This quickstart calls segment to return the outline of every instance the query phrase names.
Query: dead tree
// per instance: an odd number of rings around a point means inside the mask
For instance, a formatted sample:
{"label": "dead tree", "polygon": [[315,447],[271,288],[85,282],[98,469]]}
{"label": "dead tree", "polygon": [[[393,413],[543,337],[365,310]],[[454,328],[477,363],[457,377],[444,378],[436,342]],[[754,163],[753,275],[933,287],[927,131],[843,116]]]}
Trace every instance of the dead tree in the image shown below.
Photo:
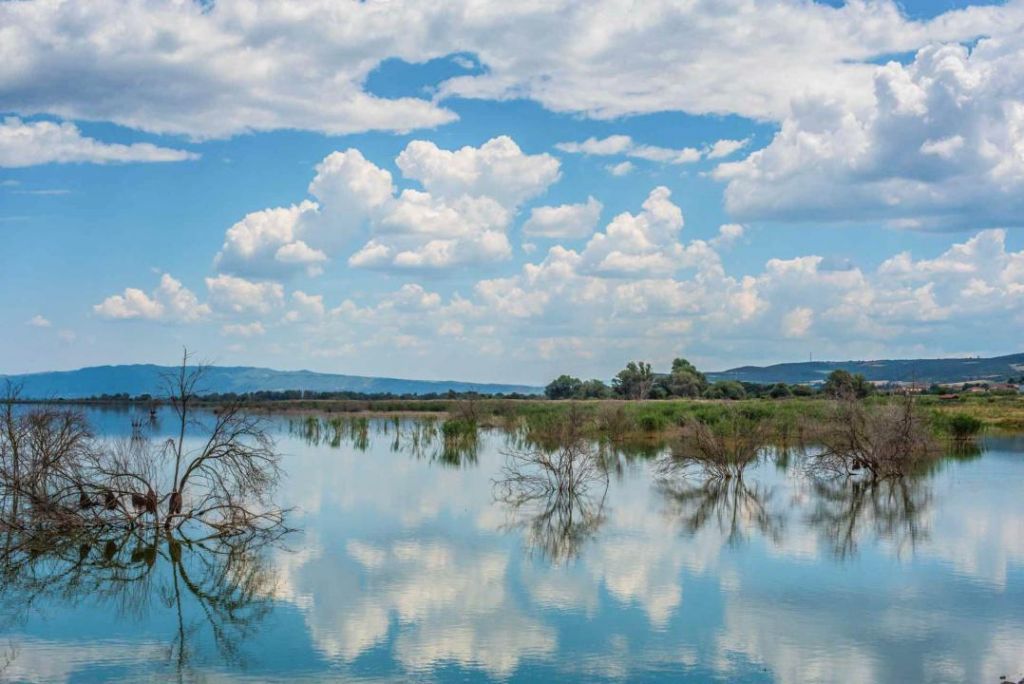
{"label": "dead tree", "polygon": [[573,410],[561,426],[563,442],[561,447],[553,449],[536,446],[506,451],[506,464],[499,479],[492,482],[494,498],[506,506],[510,517],[509,527],[524,528],[528,546],[538,550],[555,564],[573,559],[580,553],[585,542],[594,535],[604,520],[604,504],[609,482],[608,472],[601,460],[599,450],[582,434],[582,417]]}
{"label": "dead tree", "polygon": [[[268,498],[280,478],[279,458],[263,418],[245,412],[242,402],[236,401],[222,407],[212,415],[197,416],[198,394],[206,369],[203,365],[189,366],[190,354],[185,350],[180,368],[164,378],[168,402],[177,417],[178,436],[167,441],[164,447],[173,460],[173,473],[170,484],[164,523],[166,527],[179,526],[189,520],[198,521],[223,533],[235,533],[247,527],[281,523],[283,511],[271,508]],[[205,431],[208,436],[199,448],[187,448],[186,437],[190,428]]]}
{"label": "dead tree", "polygon": [[[269,498],[280,476],[278,453],[262,419],[247,413],[239,402],[212,413],[199,413],[197,391],[204,367],[188,367],[188,353],[170,385],[173,391],[167,399],[179,418],[177,434],[160,446],[153,446],[142,423],[134,420],[131,437],[112,441],[97,441],[80,411],[46,408],[15,412],[16,388],[9,388],[0,401],[0,524],[22,528],[26,525],[55,529],[114,526],[163,525],[170,530],[191,521],[218,534],[241,535],[254,529],[281,526],[284,512],[274,507]],[[198,440],[189,436],[199,432]]]}
{"label": "dead tree", "polygon": [[869,407],[854,398],[845,398],[837,401],[830,427],[823,435],[823,448],[811,458],[809,464],[812,474],[850,476],[862,473],[873,480],[890,477],[900,477],[914,473],[938,454],[937,446],[926,420],[918,412],[912,395],[907,394],[898,401],[890,404]]}

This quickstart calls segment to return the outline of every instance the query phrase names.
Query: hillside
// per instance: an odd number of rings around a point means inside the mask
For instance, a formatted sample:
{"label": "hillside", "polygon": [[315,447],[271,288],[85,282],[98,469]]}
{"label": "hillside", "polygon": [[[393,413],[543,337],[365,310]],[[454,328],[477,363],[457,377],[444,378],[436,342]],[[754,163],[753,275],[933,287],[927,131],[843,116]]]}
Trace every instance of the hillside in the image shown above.
{"label": "hillside", "polygon": [[791,384],[821,382],[832,370],[841,369],[862,374],[870,381],[886,381],[932,383],[951,383],[978,380],[999,381],[1024,375],[1024,353],[990,358],[968,358],[850,361],[826,361],[777,364],[763,367],[745,366],[707,374],[710,380],[734,380],[759,383],[770,383],[783,382]]}
{"label": "hillside", "polygon": [[[329,374],[309,371],[281,371],[262,368],[213,366],[208,368],[200,389],[204,393],[212,393],[297,390],[324,392],[347,391],[367,393],[420,394],[449,392],[510,393],[536,394],[542,392],[541,388],[522,385],[488,384],[453,381],[428,381]],[[72,371],[48,372],[0,377],[21,385],[23,398],[46,399],[64,398],[71,399],[108,394],[161,394],[161,374],[175,369],[154,365],[119,365],[91,367]]]}

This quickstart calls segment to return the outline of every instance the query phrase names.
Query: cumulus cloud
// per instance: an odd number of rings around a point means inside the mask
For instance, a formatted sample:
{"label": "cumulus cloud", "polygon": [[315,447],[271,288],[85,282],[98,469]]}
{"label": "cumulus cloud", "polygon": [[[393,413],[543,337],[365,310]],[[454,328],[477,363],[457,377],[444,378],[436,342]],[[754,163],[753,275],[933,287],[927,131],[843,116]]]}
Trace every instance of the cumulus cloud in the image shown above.
{"label": "cumulus cloud", "polygon": [[745,229],[743,225],[731,223],[729,224],[724,224],[720,226],[718,235],[709,242],[713,247],[726,247],[732,245],[744,235]]}
{"label": "cumulus cloud", "polygon": [[302,215],[316,211],[318,205],[308,200],[298,205],[264,210],[250,213],[227,230],[224,242],[214,261],[215,266],[224,272],[255,276],[271,276],[284,274],[294,270],[305,270],[312,275],[316,274],[327,257],[322,251],[311,248],[296,236],[297,223]]}
{"label": "cumulus cloud", "polygon": [[182,3],[142,5],[120,0],[101,0],[88,3],[3,3],[0,8],[4,37],[0,51],[0,109],[24,113],[46,112],[73,119],[103,120],[151,132],[181,134],[197,138],[221,137],[250,131],[295,128],[339,134],[370,130],[404,131],[453,121],[454,113],[419,98],[382,99],[367,92],[363,86],[366,76],[386,57],[427,58],[448,40],[433,44],[428,24],[414,19],[415,8],[397,12],[391,7],[357,3],[343,7],[326,3],[288,2],[272,6],[254,2]]}
{"label": "cumulus cloud", "polygon": [[343,252],[357,236],[370,232],[369,239],[347,258],[349,267],[393,269],[434,269],[508,259],[513,251],[507,236],[508,227],[520,204],[546,191],[560,176],[559,161],[548,154],[526,155],[510,137],[500,135],[479,146],[446,151],[429,142],[414,139],[395,159],[405,179],[418,182],[423,189],[407,188],[399,192],[390,173],[374,164],[355,149],[334,152],[318,164],[308,192],[317,200],[250,213],[229,229],[214,264],[222,271],[239,276],[267,278],[303,271],[312,276],[320,273],[327,261]]}
{"label": "cumulus cloud", "polygon": [[592,137],[582,142],[565,142],[556,144],[556,148],[564,152],[598,156],[624,156],[656,162],[676,165],[696,162],[700,160],[702,156],[701,152],[694,148],[687,148],[675,149],[636,143],[629,135],[613,135],[602,139]]}
{"label": "cumulus cloud", "polygon": [[1017,36],[981,40],[973,50],[960,45],[936,45],[923,48],[908,65],[891,62],[874,70],[873,96],[859,108],[825,98],[806,97],[796,103],[770,145],[740,161],[720,165],[713,175],[726,183],[726,208],[737,217],[755,219],[854,221],[889,220],[894,226],[911,228],[1019,225],[1024,214],[1024,62],[1024,45]]}
{"label": "cumulus cloud", "polygon": [[140,319],[169,322],[190,323],[206,318],[212,312],[207,304],[200,304],[195,294],[170,275],[165,273],[161,277],[158,287],[150,293],[134,288],[126,288],[122,294],[110,296],[99,304],[93,306],[93,311],[101,317],[111,319]]}
{"label": "cumulus cloud", "polygon": [[620,177],[627,175],[633,171],[635,167],[632,163],[628,161],[618,163],[606,166],[606,170],[613,176]]}
{"label": "cumulus cloud", "polygon": [[744,148],[751,142],[749,137],[744,139],[720,139],[708,147],[704,152],[704,156],[709,159],[717,159],[727,157]]}
{"label": "cumulus cloud", "polygon": [[782,319],[782,331],[784,336],[792,338],[798,338],[806,336],[813,322],[813,310],[807,307],[798,307],[791,310],[784,315]]}
{"label": "cumulus cloud", "polygon": [[239,314],[244,313],[265,314],[282,306],[284,298],[283,287],[280,283],[270,282],[256,282],[224,274],[205,279],[212,305],[222,311]]}
{"label": "cumulus cloud", "polygon": [[564,238],[568,239],[586,237],[592,233],[600,217],[603,205],[592,196],[585,203],[535,207],[531,211],[530,217],[523,226],[523,230],[526,235],[554,238]]}
{"label": "cumulus cloud", "polygon": [[197,159],[199,155],[188,151],[161,147],[148,143],[119,144],[102,142],[82,135],[77,126],[67,122],[36,121],[26,122],[16,117],[6,117],[0,125],[0,167],[23,167],[52,163],[95,163],[99,164],[137,162],[177,162]]}
{"label": "cumulus cloud", "polygon": [[670,199],[671,193],[668,188],[661,186],[652,191],[643,204],[643,211],[635,215],[625,212],[615,217],[603,232],[593,236],[582,253],[582,259],[586,268],[596,272],[617,273],[674,271],[683,265],[684,251],[677,241],[677,237],[684,224],[682,212]]}
{"label": "cumulus cloud", "polygon": [[[788,114],[792,92],[861,103],[870,98],[870,68],[865,62],[880,55],[910,51],[936,41],[966,42],[978,36],[1004,34],[1020,24],[1020,4],[952,11],[928,21],[910,21],[892,0],[851,2],[838,7],[802,1],[728,0],[728,5],[654,0],[626,17],[616,0],[582,4],[565,0],[529,5],[458,0],[425,7],[417,3],[280,2],[271,6],[252,0],[211,3],[136,4],[123,0],[97,0],[89,3],[17,2],[0,4],[0,25],[5,29],[0,64],[0,109],[23,114],[47,113],[71,119],[104,120],[143,130],[202,138],[281,128],[316,130],[334,135],[369,130],[407,130],[442,125],[456,117],[439,103],[451,96],[497,99],[531,99],[551,110],[607,118],[651,112],[731,113],[761,120],[780,120]],[[388,57],[415,63],[450,55],[472,55],[480,70],[439,83],[435,100],[378,97],[366,89],[367,77]]]}
{"label": "cumulus cloud", "polygon": [[544,191],[560,177],[559,161],[548,154],[524,155],[518,145],[509,137],[503,135],[489,140],[478,148],[466,146],[454,151],[440,149],[432,142],[420,140],[412,141],[395,160],[405,177],[418,181],[434,196],[444,198],[467,196],[484,196],[492,198],[504,206],[513,208]]}
{"label": "cumulus cloud", "polygon": [[41,315],[37,314],[28,320],[26,324],[33,327],[42,328],[48,328],[52,326],[52,324],[48,319]]}
{"label": "cumulus cloud", "polygon": [[233,336],[247,338],[264,335],[267,331],[261,322],[257,321],[246,324],[226,324],[222,326],[221,330],[224,335],[229,336]]}
{"label": "cumulus cloud", "polygon": [[594,4],[547,3],[512,19],[496,8],[474,15],[480,28],[489,27],[488,42],[475,51],[487,69],[484,73],[457,77],[442,85],[440,93],[491,99],[531,98],[553,111],[582,113],[603,119],[657,111],[684,111],[697,114],[730,113],[761,120],[780,120],[788,114],[793,92],[856,104],[870,99],[872,69],[866,62],[881,55],[911,51],[935,41],[967,41],[978,36],[1011,32],[1020,22],[1022,8],[1017,4],[950,12],[929,21],[908,21],[894,1],[848,2],[839,7],[799,1],[730,0],[726,3],[682,3],[658,0],[645,4],[643,11],[630,11],[627,20],[621,7],[610,0]]}
{"label": "cumulus cloud", "polygon": [[305,320],[317,320],[321,318],[325,315],[325,307],[322,295],[310,295],[300,290],[297,290],[292,293],[292,305],[289,311],[285,315],[285,320],[289,322],[297,322]]}

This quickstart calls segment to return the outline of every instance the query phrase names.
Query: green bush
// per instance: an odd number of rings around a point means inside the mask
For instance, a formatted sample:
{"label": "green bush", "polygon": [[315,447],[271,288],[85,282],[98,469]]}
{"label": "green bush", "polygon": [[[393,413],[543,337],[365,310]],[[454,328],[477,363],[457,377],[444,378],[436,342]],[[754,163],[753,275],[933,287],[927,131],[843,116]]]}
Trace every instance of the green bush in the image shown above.
{"label": "green bush", "polygon": [[658,432],[667,428],[669,421],[664,414],[660,413],[646,413],[639,416],[637,420],[637,424],[642,431],[649,432]]}
{"label": "green bush", "polygon": [[978,434],[983,426],[983,422],[979,419],[966,413],[958,413],[949,416],[946,420],[946,427],[947,431],[952,438],[958,440],[966,440]]}

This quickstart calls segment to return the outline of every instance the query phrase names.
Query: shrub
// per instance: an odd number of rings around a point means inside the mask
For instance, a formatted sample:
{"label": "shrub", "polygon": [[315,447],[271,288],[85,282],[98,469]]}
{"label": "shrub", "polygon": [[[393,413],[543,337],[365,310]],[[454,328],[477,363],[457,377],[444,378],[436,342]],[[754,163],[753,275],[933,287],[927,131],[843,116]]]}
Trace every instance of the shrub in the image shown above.
{"label": "shrub", "polygon": [[965,441],[973,437],[979,433],[983,426],[983,422],[979,419],[966,413],[958,413],[950,416],[946,419],[946,429],[948,433],[954,440],[961,441]]}

